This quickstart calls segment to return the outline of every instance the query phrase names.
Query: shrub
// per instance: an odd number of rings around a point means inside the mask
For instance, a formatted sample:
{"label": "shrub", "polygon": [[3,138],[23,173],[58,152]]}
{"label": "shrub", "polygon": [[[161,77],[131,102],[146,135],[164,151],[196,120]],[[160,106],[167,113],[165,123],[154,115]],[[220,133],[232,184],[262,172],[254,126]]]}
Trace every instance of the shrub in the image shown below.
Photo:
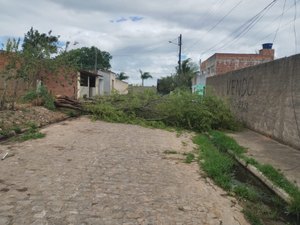
{"label": "shrub", "polygon": [[41,86],[36,90],[31,90],[26,93],[22,98],[23,101],[26,102],[31,102],[31,103],[40,101],[42,105],[46,108],[50,110],[54,110],[55,108],[54,101],[54,97],[50,94],[45,86]]}

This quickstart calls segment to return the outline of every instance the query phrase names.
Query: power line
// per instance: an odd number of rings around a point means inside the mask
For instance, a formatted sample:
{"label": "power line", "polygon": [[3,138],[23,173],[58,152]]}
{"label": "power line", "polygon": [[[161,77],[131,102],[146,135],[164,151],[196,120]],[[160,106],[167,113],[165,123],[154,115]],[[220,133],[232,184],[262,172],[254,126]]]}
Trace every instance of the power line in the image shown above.
{"label": "power line", "polygon": [[[210,32],[214,29],[228,17],[232,12],[236,8],[244,1],[242,0],[240,1],[231,8],[221,19],[217,21],[218,22],[214,24],[201,38],[203,38]],[[200,42],[201,39],[199,39],[186,49],[184,50],[187,51]]]}
{"label": "power line", "polygon": [[245,28],[234,37],[230,42],[226,43],[225,43],[220,47],[221,49],[227,47],[227,46],[231,46],[234,42],[240,39],[240,38],[248,33],[263,17],[266,12],[275,4],[277,0],[275,1],[273,1],[269,6],[264,8],[261,12],[262,13],[256,14],[258,15],[254,17],[253,20],[250,20],[249,24],[247,24]]}
{"label": "power line", "polygon": [[286,4],[286,0],[284,2],[283,8],[280,19],[279,24],[277,28],[273,39],[273,43],[274,43],[277,36],[277,34],[281,25],[282,20],[285,10]]}
{"label": "power line", "polygon": [[[231,33],[231,34],[224,38],[219,42],[201,53],[202,54],[203,54],[210,51],[214,49],[219,45],[223,43],[223,45],[219,48],[223,48],[229,45],[233,42],[241,37],[247,33],[264,15],[264,13],[265,13],[279,0],[274,0],[271,2],[258,13],[254,16],[248,20]],[[229,42],[225,42],[229,37],[231,35],[235,35],[233,39]]]}
{"label": "power line", "polygon": [[[279,31],[284,30],[287,28],[283,29],[281,28],[283,28],[292,23],[293,23],[293,19],[291,20],[290,20],[286,23],[282,25],[282,21],[280,21],[280,26],[278,26],[276,32],[277,32],[276,39],[278,35],[278,33]],[[270,33],[265,36],[258,41],[254,46],[256,46],[260,43],[267,38],[271,37],[273,35],[273,31],[272,33]],[[284,14],[286,13],[290,10],[294,8],[294,2],[289,8],[285,7]],[[274,22],[277,21],[277,20],[282,18],[281,14],[278,16],[273,20]],[[258,33],[260,33],[259,31],[263,30],[259,28]],[[273,38],[273,43],[275,43],[275,41]],[[298,3],[300,0],[297,0]],[[295,19],[297,20],[300,18]]]}
{"label": "power line", "polygon": [[[269,34],[260,39],[254,46],[256,46],[260,43],[267,38],[271,37],[273,34],[273,32]],[[289,25],[295,21],[293,19],[283,25],[281,26],[280,27],[279,32],[280,30],[284,30],[287,28],[283,29],[281,29]],[[297,20],[299,19],[298,17]]]}
{"label": "power line", "polygon": [[295,45],[295,55],[297,52],[297,39],[296,26],[297,12],[297,2],[298,1],[294,0],[294,5],[295,9],[294,14],[294,21],[293,19],[294,23],[294,31]]}

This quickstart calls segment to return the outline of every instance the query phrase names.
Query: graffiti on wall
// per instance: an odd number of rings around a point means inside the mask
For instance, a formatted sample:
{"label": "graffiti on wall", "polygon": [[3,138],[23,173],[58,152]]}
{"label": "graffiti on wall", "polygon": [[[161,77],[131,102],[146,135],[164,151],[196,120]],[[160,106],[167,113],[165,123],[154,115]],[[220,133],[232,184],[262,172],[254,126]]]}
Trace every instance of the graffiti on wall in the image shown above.
{"label": "graffiti on wall", "polygon": [[254,95],[254,80],[253,76],[248,76],[250,77],[244,77],[232,79],[227,80],[227,95],[233,96],[236,98],[231,99],[231,104],[234,108],[234,109],[239,111],[240,112],[248,112],[249,108],[249,104],[248,103],[247,98],[241,98],[245,96],[250,96]]}
{"label": "graffiti on wall", "polygon": [[254,80],[253,76],[248,77],[234,79],[231,79],[227,80],[227,95],[231,95],[238,96],[242,97],[246,95],[250,96],[254,94]]}
{"label": "graffiti on wall", "polygon": [[240,112],[248,112],[249,106],[248,102],[246,100],[236,99],[232,99],[231,102],[231,106],[235,107],[233,109]]}

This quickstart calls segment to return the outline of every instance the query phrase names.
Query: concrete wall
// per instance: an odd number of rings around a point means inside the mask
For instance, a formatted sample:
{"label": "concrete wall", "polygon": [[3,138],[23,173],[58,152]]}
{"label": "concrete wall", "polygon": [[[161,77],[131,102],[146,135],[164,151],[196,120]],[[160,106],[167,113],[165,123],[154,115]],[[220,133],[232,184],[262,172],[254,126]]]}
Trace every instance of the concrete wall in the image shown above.
{"label": "concrete wall", "polygon": [[108,95],[111,94],[112,86],[112,74],[108,71],[98,71],[99,74],[103,76],[103,93],[104,95]]}
{"label": "concrete wall", "polygon": [[244,122],[250,128],[260,132],[280,141],[300,149],[300,54],[285,58],[239,70],[230,72],[219,76],[209,77],[206,82],[208,93],[213,93],[226,99],[230,104],[231,109],[240,120]]}
{"label": "concrete wall", "polygon": [[116,91],[120,94],[128,94],[128,83],[123,81],[121,81],[117,79],[115,79],[115,87],[114,87]]}

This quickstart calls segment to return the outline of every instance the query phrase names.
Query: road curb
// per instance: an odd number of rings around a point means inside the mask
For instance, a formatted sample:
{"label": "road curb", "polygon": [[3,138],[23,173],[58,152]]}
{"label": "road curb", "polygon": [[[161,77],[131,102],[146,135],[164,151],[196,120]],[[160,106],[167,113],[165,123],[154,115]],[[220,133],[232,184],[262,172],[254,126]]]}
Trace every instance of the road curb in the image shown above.
{"label": "road curb", "polygon": [[233,151],[229,150],[228,149],[228,153],[241,165],[250,172],[256,177],[284,201],[289,204],[292,202],[292,199],[289,194],[282,189],[277,186],[270,180],[260,171],[254,166],[246,162],[242,159],[236,156]]}

